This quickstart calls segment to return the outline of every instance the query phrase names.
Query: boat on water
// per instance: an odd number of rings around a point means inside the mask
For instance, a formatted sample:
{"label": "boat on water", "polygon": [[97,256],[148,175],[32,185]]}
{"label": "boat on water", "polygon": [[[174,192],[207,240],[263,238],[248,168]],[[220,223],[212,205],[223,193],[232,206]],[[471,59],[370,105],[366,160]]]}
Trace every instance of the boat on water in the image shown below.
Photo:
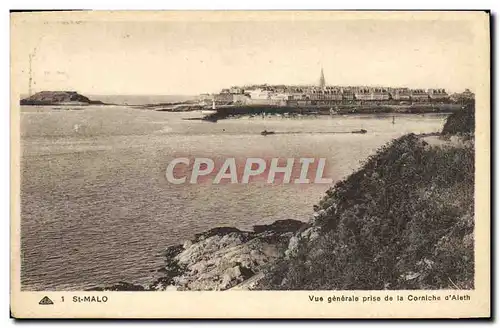
{"label": "boat on water", "polygon": [[265,130],[261,132],[261,135],[265,136],[268,135],[275,134],[275,132],[273,131],[269,131]]}

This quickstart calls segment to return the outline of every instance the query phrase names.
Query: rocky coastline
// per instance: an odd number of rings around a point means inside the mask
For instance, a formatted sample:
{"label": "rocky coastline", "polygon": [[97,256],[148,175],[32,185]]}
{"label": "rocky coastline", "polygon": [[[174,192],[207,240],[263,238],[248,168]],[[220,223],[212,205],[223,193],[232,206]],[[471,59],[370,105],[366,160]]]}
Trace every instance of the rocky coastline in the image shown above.
{"label": "rocky coastline", "polygon": [[244,231],[231,227],[218,227],[196,235],[182,244],[168,247],[165,252],[165,264],[161,271],[163,276],[148,286],[144,286],[121,282],[113,286],[94,288],[90,290],[135,290],[152,291],[175,290],[283,290],[332,289],[336,290],[425,289],[474,289],[474,108],[450,115],[441,134],[407,135],[392,141],[367,159],[360,169],[331,187],[321,201],[315,206],[313,215],[306,221],[280,220],[268,225],[255,225],[252,231]]}

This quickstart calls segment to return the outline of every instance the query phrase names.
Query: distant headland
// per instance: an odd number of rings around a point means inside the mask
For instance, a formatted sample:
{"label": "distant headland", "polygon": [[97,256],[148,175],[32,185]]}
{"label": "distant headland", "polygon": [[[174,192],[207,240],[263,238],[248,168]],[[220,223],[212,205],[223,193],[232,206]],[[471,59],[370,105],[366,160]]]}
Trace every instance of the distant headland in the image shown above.
{"label": "distant headland", "polygon": [[80,94],[75,91],[41,91],[21,100],[20,105],[46,106],[51,105],[106,105],[102,101],[96,100],[92,100],[87,97]]}

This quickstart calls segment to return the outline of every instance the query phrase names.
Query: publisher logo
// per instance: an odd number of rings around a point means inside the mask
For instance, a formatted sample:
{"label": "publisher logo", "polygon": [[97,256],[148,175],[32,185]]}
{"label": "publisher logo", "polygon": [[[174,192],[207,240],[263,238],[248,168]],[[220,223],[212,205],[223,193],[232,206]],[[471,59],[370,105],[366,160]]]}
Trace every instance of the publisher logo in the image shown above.
{"label": "publisher logo", "polygon": [[39,302],[40,305],[52,305],[54,304],[52,300],[47,296],[44,296]]}

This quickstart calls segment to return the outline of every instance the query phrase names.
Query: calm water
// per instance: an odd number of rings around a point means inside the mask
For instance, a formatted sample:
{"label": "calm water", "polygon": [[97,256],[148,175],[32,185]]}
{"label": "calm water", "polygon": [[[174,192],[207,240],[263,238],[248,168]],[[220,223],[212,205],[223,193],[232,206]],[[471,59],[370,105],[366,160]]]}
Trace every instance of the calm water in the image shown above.
{"label": "calm water", "polygon": [[[446,117],[437,115],[413,116],[398,116],[393,126],[392,116],[285,119],[277,118],[232,119],[213,123],[183,120],[188,117],[200,116],[200,113],[166,113],[116,107],[89,107],[83,110],[60,111],[49,108],[24,107],[21,114],[21,134],[22,282],[24,290],[74,290],[123,281],[145,283],[152,281],[163,262],[162,251],[169,245],[180,242],[196,233],[217,226],[234,226],[247,229],[256,224],[269,223],[279,219],[308,220],[312,213],[312,207],[322,196],[328,185],[271,185],[254,183],[246,185],[212,185],[208,183],[195,185],[171,185],[164,178],[165,168],[172,158],[185,155],[215,158],[236,157],[324,157],[328,159],[325,176],[340,179],[359,167],[360,161],[391,139],[409,132],[417,133],[439,131]],[[318,132],[343,132],[366,128],[370,132],[364,135],[348,134],[323,134]],[[282,134],[264,137],[259,134],[264,129],[282,132],[304,132],[296,134]]]}

